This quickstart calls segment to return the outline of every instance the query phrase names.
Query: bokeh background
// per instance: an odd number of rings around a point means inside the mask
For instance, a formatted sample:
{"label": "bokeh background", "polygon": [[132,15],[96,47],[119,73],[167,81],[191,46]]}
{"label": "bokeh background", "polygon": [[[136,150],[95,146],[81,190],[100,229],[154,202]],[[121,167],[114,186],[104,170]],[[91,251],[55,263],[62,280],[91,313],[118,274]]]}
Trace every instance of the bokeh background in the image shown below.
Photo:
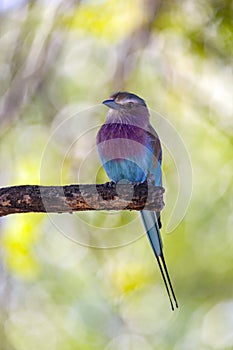
{"label": "bokeh background", "polygon": [[[232,191],[233,181],[233,137],[232,58],[233,46],[232,1],[226,0],[163,0],[87,0],[79,1],[71,0],[35,1],[3,0],[0,4],[0,180],[1,187],[20,184],[60,185],[80,182],[85,183],[103,182],[107,180],[96,153],[95,135],[106,114],[106,108],[99,103],[115,91],[128,90],[145,98],[151,110],[152,122],[156,129],[158,112],[170,124],[183,141],[193,167],[188,179],[177,173],[176,161],[163,136],[166,207],[163,216],[164,227],[163,234],[166,259],[180,305],[179,311],[171,311],[155,260],[136,213],[88,213],[51,215],[39,214],[22,214],[2,218],[0,224],[1,241],[0,252],[0,350],[25,350],[42,348],[46,350],[85,349],[125,350],[130,349],[192,350],[233,349],[233,195]],[[181,184],[177,175],[192,192],[190,204],[180,224],[166,229]]]}

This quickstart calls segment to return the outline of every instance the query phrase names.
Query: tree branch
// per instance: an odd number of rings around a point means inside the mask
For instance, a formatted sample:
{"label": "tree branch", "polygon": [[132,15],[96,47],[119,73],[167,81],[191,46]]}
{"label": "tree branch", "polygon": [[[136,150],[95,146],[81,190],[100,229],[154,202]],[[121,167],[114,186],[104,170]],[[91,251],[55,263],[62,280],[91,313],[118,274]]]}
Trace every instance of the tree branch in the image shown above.
{"label": "tree branch", "polygon": [[164,205],[163,200],[164,188],[158,187],[144,183],[137,186],[130,184],[117,184],[107,183],[99,185],[93,184],[61,186],[51,186],[25,185],[0,188],[0,216],[4,216],[15,213],[42,212],[48,212],[61,213],[77,211],[96,210],[140,210],[144,209],[157,211],[161,211]]}

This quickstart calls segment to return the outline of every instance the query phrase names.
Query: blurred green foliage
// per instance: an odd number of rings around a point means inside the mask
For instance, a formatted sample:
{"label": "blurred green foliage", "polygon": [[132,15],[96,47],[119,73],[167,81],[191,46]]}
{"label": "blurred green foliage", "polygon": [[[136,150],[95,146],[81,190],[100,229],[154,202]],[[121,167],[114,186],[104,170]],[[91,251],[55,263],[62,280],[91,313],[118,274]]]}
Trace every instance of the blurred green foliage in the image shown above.
{"label": "blurred green foliage", "polygon": [[85,349],[204,350],[233,348],[233,245],[232,226],[233,193],[232,72],[232,1],[181,1],[125,0],[71,1],[29,1],[0,14],[0,140],[1,186],[20,184],[56,184],[103,182],[107,179],[96,153],[95,135],[106,114],[106,109],[99,104],[116,90],[129,90],[145,98],[151,110],[152,123],[156,129],[156,110],[167,117],[183,140],[190,155],[193,172],[193,190],[190,205],[182,223],[166,236],[166,229],[177,194],[178,180],[175,162],[164,141],[164,174],[166,189],[166,206],[163,213],[165,254],[180,306],[176,313],[171,312],[153,254],[150,249],[137,213],[114,213],[110,212],[51,215],[34,214],[9,216],[1,220],[0,327],[0,350],[14,349],[21,350],[42,348],[46,350]]}

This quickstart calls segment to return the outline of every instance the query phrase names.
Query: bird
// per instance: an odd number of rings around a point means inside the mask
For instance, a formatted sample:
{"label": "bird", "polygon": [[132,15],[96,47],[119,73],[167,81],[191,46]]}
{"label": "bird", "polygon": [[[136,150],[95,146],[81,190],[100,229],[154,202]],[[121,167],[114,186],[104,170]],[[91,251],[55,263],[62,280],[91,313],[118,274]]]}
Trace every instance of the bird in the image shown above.
{"label": "bird", "polygon": [[[105,106],[109,108],[105,122],[100,128],[96,137],[97,150],[102,164],[111,182],[116,184],[121,181],[125,181],[137,185],[146,181],[150,181],[156,186],[162,186],[162,171],[161,167],[162,161],[162,147],[157,133],[150,123],[150,115],[145,100],[133,93],[122,91],[113,94],[106,100],[102,102]],[[161,226],[160,212],[145,210],[141,210],[140,214],[147,236],[157,261],[170,303],[172,310],[179,307],[166,264],[163,249],[162,237],[160,232]]]}

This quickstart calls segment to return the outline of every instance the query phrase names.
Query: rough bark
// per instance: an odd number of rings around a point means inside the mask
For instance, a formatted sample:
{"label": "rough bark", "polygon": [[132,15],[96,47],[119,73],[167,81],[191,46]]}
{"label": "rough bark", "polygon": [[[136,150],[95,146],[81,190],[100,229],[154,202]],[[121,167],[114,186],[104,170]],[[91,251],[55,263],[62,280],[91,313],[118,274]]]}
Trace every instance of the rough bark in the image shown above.
{"label": "rough bark", "polygon": [[92,184],[61,186],[51,186],[25,185],[0,188],[0,216],[4,216],[15,213],[42,212],[48,212],[61,213],[77,211],[96,210],[139,210],[146,209],[150,210],[161,211],[164,205],[163,200],[164,189],[161,187],[157,187],[144,183],[137,186],[129,184],[120,184],[116,185],[109,183],[97,185]]}

